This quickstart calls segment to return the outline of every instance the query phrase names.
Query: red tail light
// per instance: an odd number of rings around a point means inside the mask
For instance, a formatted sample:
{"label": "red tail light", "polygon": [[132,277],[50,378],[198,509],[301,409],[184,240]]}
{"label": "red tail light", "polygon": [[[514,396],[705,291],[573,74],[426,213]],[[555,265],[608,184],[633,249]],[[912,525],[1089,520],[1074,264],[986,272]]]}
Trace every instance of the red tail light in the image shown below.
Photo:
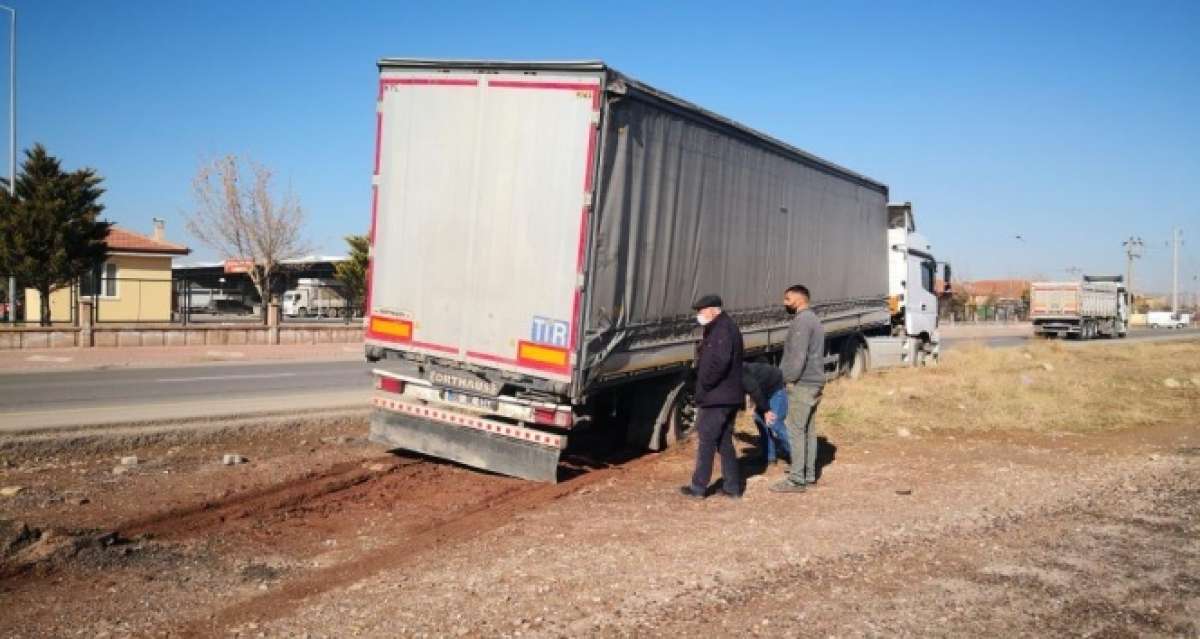
{"label": "red tail light", "polygon": [[398,379],[384,376],[378,376],[376,379],[376,389],[398,394],[402,394],[404,391],[404,382]]}
{"label": "red tail light", "polygon": [[540,424],[562,427],[566,428],[573,425],[573,415],[570,410],[565,411],[546,408],[534,407],[534,413],[535,421]]}

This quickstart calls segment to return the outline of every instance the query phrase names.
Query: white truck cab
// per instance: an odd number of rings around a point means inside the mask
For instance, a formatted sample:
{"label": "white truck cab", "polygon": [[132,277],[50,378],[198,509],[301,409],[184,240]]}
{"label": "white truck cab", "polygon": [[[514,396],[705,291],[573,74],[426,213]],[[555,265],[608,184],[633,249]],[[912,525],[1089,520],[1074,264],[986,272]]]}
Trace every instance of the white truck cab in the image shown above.
{"label": "white truck cab", "polygon": [[[892,315],[892,336],[903,338],[902,355],[907,365],[919,365],[929,359],[936,360],[940,352],[939,319],[939,301],[949,291],[950,265],[936,261],[931,245],[924,236],[917,232],[911,202],[889,204],[887,240],[889,291],[889,304]],[[939,263],[941,267],[939,288]]]}

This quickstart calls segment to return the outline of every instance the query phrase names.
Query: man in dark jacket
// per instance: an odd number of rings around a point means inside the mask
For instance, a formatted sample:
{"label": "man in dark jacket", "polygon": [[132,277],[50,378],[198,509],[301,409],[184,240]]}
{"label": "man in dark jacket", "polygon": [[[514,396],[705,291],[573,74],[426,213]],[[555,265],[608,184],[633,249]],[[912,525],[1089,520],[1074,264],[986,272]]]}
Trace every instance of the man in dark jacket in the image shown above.
{"label": "man in dark jacket", "polygon": [[711,477],[714,453],[720,453],[723,482],[721,494],[736,498],[741,496],[739,465],[732,438],[736,414],[744,404],[743,375],[743,343],[741,333],[735,322],[722,312],[722,300],[717,295],[704,295],[692,306],[697,312],[697,321],[704,327],[703,338],[698,348],[695,402],[699,410],[697,424],[698,448],[696,465],[690,484],[679,489],[685,496],[696,498],[705,498]]}

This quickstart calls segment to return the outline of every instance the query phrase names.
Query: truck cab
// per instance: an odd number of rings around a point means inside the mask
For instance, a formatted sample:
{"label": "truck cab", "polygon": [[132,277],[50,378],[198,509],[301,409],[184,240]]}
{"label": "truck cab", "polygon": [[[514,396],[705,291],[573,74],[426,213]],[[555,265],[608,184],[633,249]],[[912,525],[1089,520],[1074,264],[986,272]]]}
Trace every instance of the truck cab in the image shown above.
{"label": "truck cab", "polygon": [[[937,358],[940,340],[938,330],[939,300],[949,292],[950,264],[937,262],[927,238],[917,232],[911,202],[900,204],[888,204],[887,241],[889,289],[889,305],[892,316],[892,336],[912,338],[906,349],[912,354],[912,366],[929,356]],[[939,288],[939,274],[942,283]]]}

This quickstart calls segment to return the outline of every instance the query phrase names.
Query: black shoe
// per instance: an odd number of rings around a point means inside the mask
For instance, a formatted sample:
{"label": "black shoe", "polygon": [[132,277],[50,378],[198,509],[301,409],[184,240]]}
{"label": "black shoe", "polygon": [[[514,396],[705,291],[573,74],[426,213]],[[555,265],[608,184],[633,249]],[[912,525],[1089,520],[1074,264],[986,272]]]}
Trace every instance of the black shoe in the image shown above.
{"label": "black shoe", "polygon": [[729,492],[722,489],[719,492],[720,495],[727,498],[735,500],[740,500],[743,498],[743,494],[739,492],[740,493]]}
{"label": "black shoe", "polygon": [[702,493],[698,493],[694,491],[692,487],[688,486],[682,486],[677,490],[680,494],[688,498],[696,500],[702,500],[706,497]]}

